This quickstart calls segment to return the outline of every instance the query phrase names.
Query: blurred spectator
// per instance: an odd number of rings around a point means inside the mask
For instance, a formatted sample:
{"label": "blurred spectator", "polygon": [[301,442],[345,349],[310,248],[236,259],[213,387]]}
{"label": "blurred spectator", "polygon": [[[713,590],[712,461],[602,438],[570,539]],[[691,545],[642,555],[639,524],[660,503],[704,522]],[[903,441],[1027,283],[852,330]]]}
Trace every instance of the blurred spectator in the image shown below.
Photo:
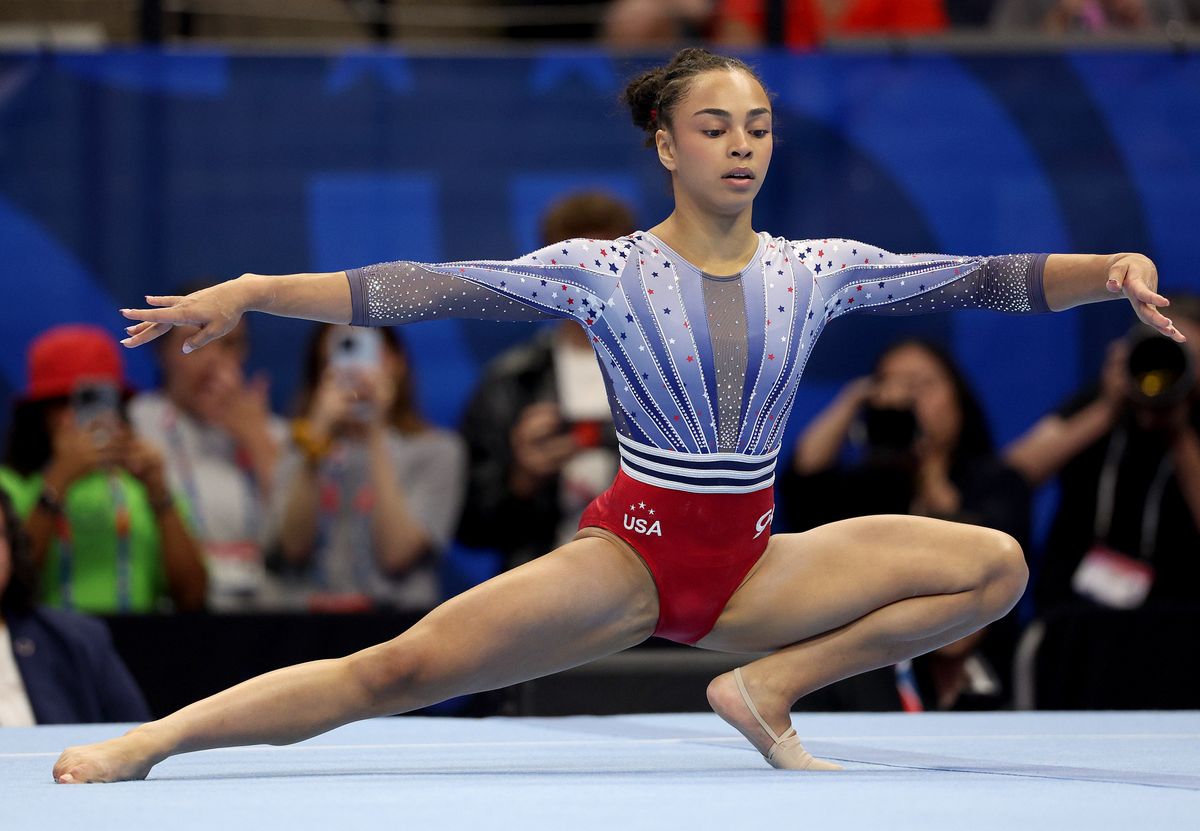
{"label": "blurred spectator", "polygon": [[[489,0],[499,9],[506,9],[511,19],[502,29],[502,36],[508,39],[527,40],[556,40],[585,41],[594,39],[598,32],[598,17],[596,0]],[[529,19],[529,13],[536,9],[536,19]]]}
{"label": "blurred spectator", "polygon": [[435,565],[452,538],[465,488],[465,450],[458,435],[432,427],[420,415],[415,404],[411,365],[395,330],[325,325],[318,327],[310,342],[300,416],[293,424],[293,439],[275,492],[273,514],[279,526],[279,548],[284,564],[304,572],[307,586],[318,593],[312,599],[326,607],[359,608],[375,604],[408,608],[431,608],[440,600]]}
{"label": "blurred spectator", "polygon": [[150,714],[138,687],[114,649],[105,624],[74,613],[35,606],[36,570],[11,499],[0,489],[0,727],[42,724],[146,721]]}
{"label": "blurred spectator", "polygon": [[162,454],[129,427],[123,411],[128,389],[116,340],[97,327],[72,325],[55,327],[37,338],[29,349],[28,390],[14,408],[5,467],[0,469],[0,484],[26,518],[33,561],[42,571],[45,602],[54,606],[98,613],[155,611],[168,596],[179,610],[202,607],[207,583],[200,551],[167,484]]}
{"label": "blurred spectator", "polygon": [[[610,485],[617,469],[616,441],[604,383],[586,332],[574,321],[564,321],[498,356],[486,369],[467,409],[462,429],[469,451],[468,489],[458,539],[466,545],[500,548],[508,569],[548,551],[573,537],[584,508]],[[584,192],[564,198],[551,207],[543,219],[542,237],[545,244],[572,238],[616,239],[635,230],[632,210],[619,200],[600,192]]]}
{"label": "blurred spectator", "polygon": [[615,0],[605,14],[601,38],[610,46],[626,48],[640,48],[666,46],[703,39],[707,35],[712,16],[713,0]]}
{"label": "blurred spectator", "polygon": [[1196,367],[1200,365],[1200,297],[1171,297],[1170,318],[1189,341],[1181,346],[1141,328],[1110,345],[1100,385],[1076,396],[1057,412],[1046,416],[1007,449],[1007,460],[1035,486],[1058,476],[1059,502],[1033,592],[1040,611],[1084,597],[1105,606],[1125,609],[1160,600],[1200,601],[1200,398],[1196,383]]}
{"label": "blurred spectator", "polygon": [[1187,13],[1182,0],[999,0],[992,17],[992,25],[999,29],[1031,30],[1052,33],[1081,32],[1128,32],[1161,29],[1172,21],[1187,22]]}
{"label": "blurred spectator", "polygon": [[988,25],[994,7],[999,0],[945,0],[945,8],[951,28],[981,28]]}
{"label": "blurred spectator", "polygon": [[[902,3],[891,0],[784,0],[783,42],[788,48],[799,49],[815,48],[831,37],[932,34],[945,31],[950,23],[943,0],[906,0]],[[716,18],[713,25],[713,35],[715,42],[724,46],[751,46],[763,44],[767,38],[767,0],[717,0]]]}
{"label": "blurred spectator", "polygon": [[[793,530],[802,531],[836,520],[879,513],[916,514],[1004,530],[1025,545],[1029,537],[1030,495],[1021,477],[996,457],[983,410],[950,356],[937,345],[919,340],[904,340],[888,348],[879,358],[872,376],[852,382],[809,425],[797,442],[791,469],[781,479],[780,503]],[[916,685],[925,706],[943,709],[1002,705],[1017,631],[1013,614],[986,629],[916,660]],[[841,461],[848,437],[862,443],[860,460],[852,464]]]}
{"label": "blurred spectator", "polygon": [[194,327],[176,326],[156,341],[164,389],[140,394],[130,402],[130,417],[138,433],[157,444],[165,453],[171,485],[187,496],[195,530],[202,544],[210,580],[208,602],[212,610],[227,611],[269,604],[262,551],[268,542],[266,512],[287,425],[270,412],[265,377],[247,381],[243,369],[248,353],[247,324],[243,321],[234,331],[203,348],[186,355],[181,351],[184,341],[197,331]]}

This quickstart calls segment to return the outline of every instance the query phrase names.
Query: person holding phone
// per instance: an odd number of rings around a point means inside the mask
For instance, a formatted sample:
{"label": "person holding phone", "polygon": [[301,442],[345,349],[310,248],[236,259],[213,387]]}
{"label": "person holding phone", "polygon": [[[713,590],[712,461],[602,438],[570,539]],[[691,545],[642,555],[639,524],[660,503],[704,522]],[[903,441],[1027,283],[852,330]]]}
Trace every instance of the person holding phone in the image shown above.
{"label": "person holding phone", "polygon": [[1001,531],[922,516],[863,516],[797,534],[770,534],[776,461],[805,363],[825,326],[853,312],[899,315],[975,307],[1032,315],[1120,297],[1164,336],[1185,340],[1166,315],[1155,265],[1144,255],[1017,254],[993,256],[898,254],[845,238],[789,239],[752,228],[753,202],[767,174],[774,146],[771,97],[752,68],[737,59],[691,47],[629,82],[623,99],[672,183],[675,209],[656,226],[612,240],[566,240],[508,261],[392,262],[333,272],[278,275],[247,274],[190,296],[148,296],[146,308],[125,309],[129,348],[153,341],[180,324],[199,327],[182,348],[206,350],[251,311],[344,324],[388,326],[454,316],[513,321],[571,319],[587,332],[606,381],[622,462],[613,485],[587,508],[573,541],[446,601],[396,638],[340,659],[309,662],[260,676],[106,742],[64,750],[52,771],[61,784],[144,778],[156,764],[177,753],[234,745],[296,742],[354,720],[414,710],[448,698],[517,683],[608,656],[655,635],[708,650],[766,654],[712,680],[706,691],[712,708],[778,769],[837,770],[839,766],[808,754],[791,724],[791,704],[838,680],[951,644],[1007,613],[1024,592],[1028,573],[1019,542]]}
{"label": "person holding phone", "polygon": [[[1005,532],[1027,547],[1030,531],[1031,494],[1022,477],[997,456],[984,411],[958,365],[946,351],[931,341],[909,338],[892,344],[879,356],[871,376],[851,381],[810,423],[797,440],[789,468],[780,478],[780,504],[791,530],[803,531],[836,521],[872,514],[906,514],[969,523]],[[898,676],[901,698],[894,703],[910,708],[993,708],[1003,705],[1007,694],[1011,656],[1017,634],[1015,617],[1011,616],[916,660],[913,679],[917,699],[906,698],[907,666],[901,665]]]}
{"label": "person holding phone", "polygon": [[272,508],[280,560],[286,568],[301,573],[308,600],[313,607],[357,610],[372,606],[429,609],[440,599],[435,557],[448,546],[461,506],[466,455],[460,439],[451,432],[435,428],[423,419],[415,403],[411,365],[402,343],[393,330],[328,325],[317,328],[310,340],[299,417],[293,422],[291,445],[282,463]]}
{"label": "person holding phone", "polygon": [[[610,484],[618,466],[617,441],[604,382],[587,333],[572,321],[564,321],[501,353],[486,366],[462,418],[461,432],[468,446],[468,487],[457,539],[470,547],[498,549],[508,570],[571,540],[586,506]],[[602,191],[579,191],[556,200],[542,216],[542,244],[576,238],[612,239],[635,229],[634,211],[622,201]]]}
{"label": "person holding phone", "polygon": [[[271,411],[266,374],[248,374],[246,367],[250,352],[250,326],[242,324],[211,353],[184,354],[179,347],[189,335],[185,327],[163,339],[156,354],[162,379],[162,388],[140,391],[129,403],[129,418],[139,435],[154,443],[164,454],[170,486],[187,498],[195,535],[201,544],[209,577],[207,609],[218,612],[240,612],[276,606],[275,586],[264,568],[264,551],[272,546],[267,515],[287,425]],[[194,281],[193,289],[207,284]]]}
{"label": "person holding phone", "polygon": [[156,611],[167,607],[189,611],[203,607],[208,580],[200,550],[184,516],[184,508],[168,487],[162,453],[131,430],[124,412],[130,389],[125,379],[118,345],[102,328],[68,324],[44,332],[29,348],[28,388],[14,408],[4,468],[0,466],[0,487],[7,491],[26,523],[34,563],[41,570],[42,601],[51,606],[99,614]]}

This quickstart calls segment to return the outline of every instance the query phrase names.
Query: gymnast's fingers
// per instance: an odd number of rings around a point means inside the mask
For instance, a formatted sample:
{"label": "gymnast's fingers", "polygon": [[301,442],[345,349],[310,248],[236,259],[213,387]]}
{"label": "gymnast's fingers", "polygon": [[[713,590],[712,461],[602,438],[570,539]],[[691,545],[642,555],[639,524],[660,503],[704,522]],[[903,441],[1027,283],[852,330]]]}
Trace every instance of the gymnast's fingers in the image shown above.
{"label": "gymnast's fingers", "polygon": [[125,331],[127,336],[134,336],[149,328],[153,327],[155,324],[148,321],[144,321],[127,327],[126,326]]}
{"label": "gymnast's fingers", "polygon": [[1131,298],[1131,302],[1139,317],[1142,321],[1161,330],[1172,325],[1172,321],[1160,312],[1156,305]]}
{"label": "gymnast's fingers", "polygon": [[126,339],[121,341],[121,346],[131,349],[142,345],[165,335],[170,331],[170,323],[153,323],[146,321],[129,328],[134,329]]}
{"label": "gymnast's fingers", "polygon": [[196,350],[227,333],[233,325],[222,321],[214,321],[204,324],[201,329],[186,340],[181,348],[185,354]]}
{"label": "gymnast's fingers", "polygon": [[1174,326],[1172,321],[1161,314],[1156,307],[1150,304],[1131,301],[1140,320],[1156,329],[1159,333],[1180,343],[1185,342],[1186,338]]}
{"label": "gymnast's fingers", "polygon": [[125,329],[129,335],[120,343],[127,348],[135,348],[156,339],[172,329],[171,323],[157,323],[145,321]]}
{"label": "gymnast's fingers", "polygon": [[1125,294],[1132,300],[1158,307],[1170,306],[1170,300],[1153,289],[1140,277],[1130,275],[1124,282]]}
{"label": "gymnast's fingers", "polygon": [[139,309],[121,309],[121,314],[128,319],[158,323],[197,325],[205,325],[208,321],[205,315],[192,304],[161,308]]}
{"label": "gymnast's fingers", "polygon": [[147,303],[153,306],[160,307],[167,307],[176,305],[185,298],[182,296],[153,296],[147,295],[145,298]]}

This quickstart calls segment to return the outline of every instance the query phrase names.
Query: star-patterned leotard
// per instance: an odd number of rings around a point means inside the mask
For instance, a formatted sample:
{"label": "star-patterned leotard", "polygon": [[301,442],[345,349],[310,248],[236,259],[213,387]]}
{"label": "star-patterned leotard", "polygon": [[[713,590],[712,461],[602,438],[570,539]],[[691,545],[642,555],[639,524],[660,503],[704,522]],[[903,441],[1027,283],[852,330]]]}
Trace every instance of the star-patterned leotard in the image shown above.
{"label": "star-patterned leotard", "polygon": [[1048,312],[1041,283],[1046,255],[1029,254],[983,257],[891,253],[865,243],[842,239],[794,241],[759,233],[756,254],[737,275],[705,275],[647,231],[614,240],[572,240],[551,245],[516,260],[426,264],[396,261],[348,271],[355,325],[391,325],[445,317],[509,320],[572,318],[587,330],[602,371],[620,443],[621,467],[616,483],[585,512],[581,526],[602,528],[623,538],[643,557],[655,579],[660,599],[659,635],[691,643],[703,637],[764,548],[769,534],[775,461],[803,370],[825,324],[853,312],[901,315],[974,307],[1018,313]]}

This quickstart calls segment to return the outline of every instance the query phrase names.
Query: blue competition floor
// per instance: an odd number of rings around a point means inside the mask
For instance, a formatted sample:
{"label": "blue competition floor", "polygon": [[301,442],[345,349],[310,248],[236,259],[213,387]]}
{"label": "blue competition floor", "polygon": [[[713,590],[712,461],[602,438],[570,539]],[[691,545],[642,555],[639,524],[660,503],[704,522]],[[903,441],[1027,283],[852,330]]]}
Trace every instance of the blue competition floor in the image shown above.
{"label": "blue competition floor", "polygon": [[795,723],[812,752],[847,763],[841,774],[775,772],[716,716],[699,714],[613,717],[456,719],[404,718],[357,723],[297,746],[216,750],[175,757],[157,767],[147,782],[97,786],[52,785],[50,768],[62,746],[115,735],[114,726],[49,727],[0,730],[0,829],[143,829],[385,829],[517,828],[529,831],[556,829],[735,829],[839,831],[846,829],[1054,829],[1058,831],[1200,829],[1200,712],[1181,713],[1076,713],[796,715]]}

